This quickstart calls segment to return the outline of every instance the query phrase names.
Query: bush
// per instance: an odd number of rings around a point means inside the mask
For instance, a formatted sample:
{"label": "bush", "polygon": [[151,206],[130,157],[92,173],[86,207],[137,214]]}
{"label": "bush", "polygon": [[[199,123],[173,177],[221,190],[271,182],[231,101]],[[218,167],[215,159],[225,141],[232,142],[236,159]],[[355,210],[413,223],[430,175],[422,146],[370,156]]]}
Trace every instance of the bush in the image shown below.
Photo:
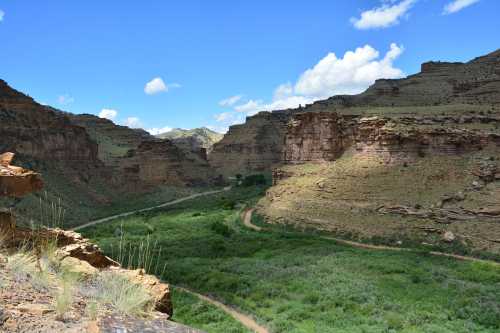
{"label": "bush", "polygon": [[265,176],[262,174],[254,174],[256,175],[251,175],[247,176],[243,179],[242,186],[247,187],[257,185],[264,185],[267,183],[266,180]]}
{"label": "bush", "polygon": [[219,221],[216,221],[212,223],[210,227],[212,231],[213,231],[216,233],[225,237],[229,237],[232,233],[233,231],[225,224]]}
{"label": "bush", "polygon": [[235,208],[236,204],[236,202],[234,200],[228,199],[223,198],[222,201],[222,208],[225,210],[233,210]]}

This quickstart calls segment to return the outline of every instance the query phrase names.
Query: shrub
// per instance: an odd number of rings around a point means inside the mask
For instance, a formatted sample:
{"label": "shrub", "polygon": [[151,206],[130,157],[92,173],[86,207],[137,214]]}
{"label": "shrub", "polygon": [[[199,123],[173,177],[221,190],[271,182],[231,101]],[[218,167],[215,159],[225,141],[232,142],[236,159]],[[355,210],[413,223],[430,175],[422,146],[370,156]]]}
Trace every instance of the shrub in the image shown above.
{"label": "shrub", "polygon": [[28,253],[22,252],[14,254],[8,258],[7,268],[11,271],[13,275],[16,280],[23,280],[28,278],[34,275],[37,271],[36,262],[36,258],[32,255]]}
{"label": "shrub", "polygon": [[247,187],[257,185],[265,185],[267,182],[265,176],[262,174],[254,174],[256,175],[251,175],[247,176],[243,179],[242,186]]}
{"label": "shrub", "polygon": [[69,280],[67,281],[63,281],[62,290],[56,294],[54,298],[54,304],[58,320],[63,320],[65,315],[70,309],[73,302],[73,288],[72,284]]}
{"label": "shrub", "polygon": [[234,231],[225,224],[219,221],[215,221],[210,225],[211,230],[220,235],[224,236],[225,237],[229,237],[232,233]]}

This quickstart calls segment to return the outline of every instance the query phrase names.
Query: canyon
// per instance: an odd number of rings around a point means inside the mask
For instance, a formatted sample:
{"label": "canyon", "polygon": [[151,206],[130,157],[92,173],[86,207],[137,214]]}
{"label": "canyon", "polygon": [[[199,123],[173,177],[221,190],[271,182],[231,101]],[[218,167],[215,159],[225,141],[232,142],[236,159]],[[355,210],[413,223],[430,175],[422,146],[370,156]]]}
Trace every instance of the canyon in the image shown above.
{"label": "canyon", "polygon": [[287,135],[287,125],[296,114],[314,112],[336,112],[343,115],[369,115],[404,114],[416,115],[421,114],[431,117],[440,113],[459,115],[464,112],[488,112],[500,103],[500,49],[489,54],[464,63],[432,62],[422,64],[420,73],[402,79],[392,80],[379,79],[364,92],[358,95],[346,95],[334,96],[297,109],[282,110],[271,112],[261,112],[248,118],[244,124],[231,126],[222,140],[214,145],[213,151],[209,158],[211,164],[218,172],[227,176],[237,173],[246,174],[265,171],[270,172],[274,166],[280,165],[284,159],[284,142]]}

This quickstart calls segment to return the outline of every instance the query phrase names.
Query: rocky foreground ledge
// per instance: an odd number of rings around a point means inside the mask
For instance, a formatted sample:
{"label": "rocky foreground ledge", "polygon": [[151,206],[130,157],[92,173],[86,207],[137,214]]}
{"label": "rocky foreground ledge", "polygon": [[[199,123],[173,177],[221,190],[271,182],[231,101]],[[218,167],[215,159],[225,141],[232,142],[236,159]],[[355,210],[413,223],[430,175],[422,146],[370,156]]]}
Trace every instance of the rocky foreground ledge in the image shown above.
{"label": "rocky foreground ledge", "polygon": [[[173,311],[169,285],[162,282],[154,276],[146,274],[143,269],[132,270],[123,268],[115,261],[105,255],[100,248],[77,233],[58,229],[40,228],[36,230],[17,226],[14,215],[10,210],[4,209],[0,211],[0,332],[151,332],[194,333],[199,331],[170,321]],[[40,175],[34,172],[10,165],[15,154],[5,153],[0,156],[0,196],[19,197],[42,188],[43,184]],[[103,301],[99,307],[95,300],[103,296],[98,294],[107,292],[103,286],[107,286],[110,281],[116,281],[111,286],[123,287],[123,293],[138,292],[146,293],[144,300],[146,311],[136,312],[123,310],[133,305],[122,306],[116,304],[124,299],[114,301]],[[69,283],[73,284],[71,290],[67,287]]]}

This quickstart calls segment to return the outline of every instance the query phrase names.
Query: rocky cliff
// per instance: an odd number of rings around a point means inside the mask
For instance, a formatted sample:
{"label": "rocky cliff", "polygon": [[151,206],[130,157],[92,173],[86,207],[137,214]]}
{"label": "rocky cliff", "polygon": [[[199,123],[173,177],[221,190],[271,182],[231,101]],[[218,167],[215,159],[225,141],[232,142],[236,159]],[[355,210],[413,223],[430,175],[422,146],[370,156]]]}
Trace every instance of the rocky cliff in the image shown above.
{"label": "rocky cliff", "polygon": [[94,217],[98,210],[105,206],[120,204],[120,200],[134,200],[131,195],[142,196],[149,193],[158,200],[169,200],[188,186],[210,184],[217,180],[206,160],[188,150],[184,150],[174,145],[168,140],[160,140],[143,131],[116,125],[111,121],[91,115],[73,115],[38,103],[26,95],[13,89],[5,81],[0,81],[0,151],[11,151],[16,154],[16,162],[25,167],[38,169],[46,181],[45,194],[29,196],[21,201],[4,202],[7,206],[16,205],[21,216],[25,216],[25,222],[38,217],[42,202],[49,210],[52,202],[61,200],[66,211],[73,211],[67,217],[68,223],[72,225],[85,222]]}
{"label": "rocky cliff", "polygon": [[48,108],[37,103],[31,98],[9,87],[6,82],[0,80],[0,151],[11,151],[15,153],[22,159],[32,160],[32,162],[45,162],[60,169],[64,174],[70,174],[75,181],[87,181],[102,164],[98,157],[98,147],[83,128],[73,125],[68,118]]}
{"label": "rocky cliff", "polygon": [[285,138],[283,163],[288,164],[333,161],[341,157],[344,151],[353,148],[356,154],[369,155],[378,155],[390,163],[403,160],[411,160],[424,155],[457,155],[472,151],[480,150],[490,145],[500,145],[500,132],[496,130],[500,125],[500,118],[497,114],[488,116],[468,115],[430,116],[426,117],[405,115],[401,116],[364,117],[352,115],[340,115],[335,112],[311,112],[297,114],[293,116],[289,122]]}
{"label": "rocky cliff", "polygon": [[87,114],[81,115],[68,114],[72,123],[84,127],[92,139],[99,144],[99,157],[107,167],[113,170],[112,182],[125,190],[143,191],[159,185],[187,186],[212,184],[216,179],[215,174],[207,163],[206,159],[194,152],[188,147],[178,146],[168,139],[160,139],[153,136],[141,129],[134,129],[124,126],[116,125],[112,121]]}
{"label": "rocky cliff", "polygon": [[395,245],[420,243],[430,249],[444,247],[452,250],[471,251],[500,254],[500,208],[498,204],[500,197],[500,107],[495,105],[482,115],[474,111],[457,113],[451,108],[447,114],[431,106],[417,114],[387,114],[379,116],[344,115],[333,112],[314,112],[295,114],[289,123],[284,145],[284,160],[282,166],[273,170],[273,185],[258,205],[258,211],[272,222],[286,223],[317,228],[355,239],[385,241]]}
{"label": "rocky cliff", "polygon": [[273,166],[281,163],[284,140],[288,121],[291,115],[297,111],[281,111],[277,112],[262,112],[252,117],[248,117],[245,124],[231,126],[228,132],[223,139],[214,145],[212,153],[209,156],[210,165],[216,169],[219,173],[225,176],[233,176],[237,174],[246,174],[254,172],[269,172]]}
{"label": "rocky cliff", "polygon": [[[336,111],[344,115],[382,115],[386,113],[409,114],[425,113],[432,106],[435,113],[487,112],[492,106],[500,103],[500,49],[494,52],[466,63],[429,62],[422,65],[421,72],[403,79],[393,80],[378,80],[362,94],[351,96],[335,96],[323,101],[319,101],[300,109],[260,113],[247,119],[245,124],[233,126],[221,141],[215,147],[209,162],[225,176],[236,173],[246,173],[268,171],[284,158],[289,159],[290,151],[285,152],[283,148],[286,136],[290,142],[293,136],[294,126],[286,127],[295,113]],[[316,146],[323,144],[312,137],[299,139],[316,150],[315,154],[336,154],[335,150],[327,152]],[[318,124],[313,127],[322,126],[328,127],[332,124]],[[286,133],[290,130],[290,136]]]}

